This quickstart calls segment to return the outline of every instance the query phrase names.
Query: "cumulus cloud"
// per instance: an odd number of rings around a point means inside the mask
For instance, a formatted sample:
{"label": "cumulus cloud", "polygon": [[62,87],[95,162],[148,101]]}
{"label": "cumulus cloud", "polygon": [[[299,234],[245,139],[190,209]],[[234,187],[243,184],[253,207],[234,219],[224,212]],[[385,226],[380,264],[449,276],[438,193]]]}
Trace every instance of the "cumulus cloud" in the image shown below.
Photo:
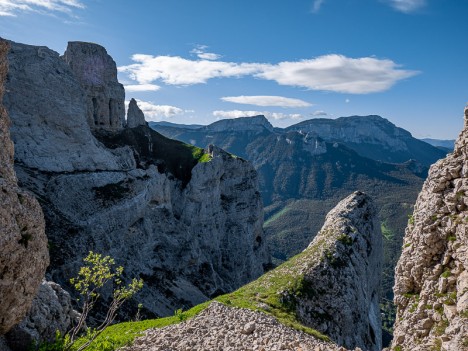
{"label": "cumulus cloud", "polygon": [[133,79],[142,84],[148,84],[155,81],[161,81],[169,85],[189,85],[206,83],[209,79],[227,77],[238,77],[248,75],[253,75],[259,71],[259,64],[226,62],[206,60],[191,60],[176,56],[155,56],[139,54],[134,54],[131,59],[137,63],[126,66],[122,66],[118,68],[120,72],[126,73]]}
{"label": "cumulus cloud", "polygon": [[311,12],[312,11],[314,13],[318,13],[320,9],[324,2],[324,0],[314,0],[312,4]]}
{"label": "cumulus cloud", "polygon": [[395,9],[401,12],[406,13],[410,13],[418,10],[422,8],[426,5],[427,0],[388,0],[389,4]]}
{"label": "cumulus cloud", "polygon": [[300,61],[287,61],[276,64],[262,63],[240,63],[205,60],[207,59],[191,60],[176,56],[156,56],[140,54],[136,54],[131,57],[135,64],[119,67],[119,71],[125,73],[140,84],[149,84],[159,81],[169,85],[185,85],[202,84],[213,78],[227,78],[249,76],[274,81],[281,85],[295,86],[313,90],[327,91],[356,94],[362,94],[379,92],[387,90],[400,80],[414,76],[420,72],[403,69],[396,63],[388,59],[379,59],[374,57],[350,58],[340,55],[327,55]]}
{"label": "cumulus cloud", "polygon": [[234,103],[261,106],[289,107],[308,107],[312,105],[312,104],[302,100],[298,99],[290,98],[279,96],[233,96],[231,97],[222,97],[221,100]]}
{"label": "cumulus cloud", "polygon": [[0,16],[17,16],[18,13],[23,12],[36,12],[49,13],[60,12],[65,13],[71,15],[74,9],[82,9],[85,7],[84,4],[77,0],[0,0]]}
{"label": "cumulus cloud", "polygon": [[198,56],[198,58],[206,60],[216,60],[220,58],[222,56],[214,53],[206,52],[206,51],[208,48],[208,46],[204,45],[197,45],[194,49],[189,52]]}
{"label": "cumulus cloud", "polygon": [[[142,100],[136,99],[138,105],[145,115],[146,121],[159,121],[164,118],[169,118],[174,116],[183,114],[186,112],[190,112],[174,106],[166,105],[158,105],[151,102]],[[128,108],[129,101],[125,101],[126,108]]]}
{"label": "cumulus cloud", "polygon": [[135,92],[152,91],[156,91],[160,89],[160,86],[153,84],[138,84],[134,85],[125,85],[124,87],[126,92]]}
{"label": "cumulus cloud", "polygon": [[218,110],[213,112],[213,116],[220,118],[218,119],[229,118],[250,117],[260,115],[264,115],[268,119],[281,120],[288,119],[292,119],[296,120],[304,118],[302,114],[289,114],[273,112],[265,111],[256,111],[234,110]]}
{"label": "cumulus cloud", "polygon": [[276,65],[271,65],[255,76],[262,78],[276,81],[278,84],[283,85],[303,87],[312,90],[330,91],[343,93],[362,94],[386,91],[398,81],[415,75],[418,72],[399,69],[399,64],[387,59],[379,59],[372,57],[356,58],[349,58],[342,55],[326,55],[311,59],[292,62],[281,62]]}

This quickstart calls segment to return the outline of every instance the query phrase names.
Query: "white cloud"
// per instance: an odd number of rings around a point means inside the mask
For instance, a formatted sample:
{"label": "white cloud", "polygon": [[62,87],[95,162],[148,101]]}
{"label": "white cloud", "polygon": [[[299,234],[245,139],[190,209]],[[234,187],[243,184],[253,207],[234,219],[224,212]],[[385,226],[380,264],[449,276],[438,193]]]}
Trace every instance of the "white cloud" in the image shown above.
{"label": "white cloud", "polygon": [[251,116],[264,115],[268,119],[281,120],[288,119],[292,119],[296,120],[304,118],[301,114],[289,114],[273,112],[265,111],[256,111],[234,110],[218,110],[213,112],[213,116],[217,117],[221,119],[226,118],[253,117]]}
{"label": "white cloud", "polygon": [[312,115],[315,116],[327,116],[328,114],[328,113],[322,110],[317,110],[313,112]]}
{"label": "white cloud", "polygon": [[126,92],[135,92],[152,91],[156,91],[160,89],[160,86],[152,84],[138,84],[134,85],[125,85],[124,87]]}
{"label": "white cloud", "polygon": [[119,71],[129,74],[130,78],[134,79],[141,84],[147,84],[159,80],[169,85],[189,85],[206,83],[209,79],[227,77],[238,77],[248,75],[253,75],[259,71],[259,64],[242,63],[240,64],[228,62],[205,60],[190,60],[175,56],[155,56],[139,54],[134,54],[131,59],[137,63],[131,65],[118,67]]}
{"label": "white cloud", "polygon": [[262,79],[275,81],[281,85],[295,86],[312,90],[329,91],[344,93],[359,94],[373,93],[388,90],[400,80],[414,76],[420,72],[401,69],[398,64],[388,59],[379,59],[374,57],[350,58],[340,55],[327,55],[300,61],[287,61],[276,64],[262,63],[240,63],[205,60],[191,60],[176,56],[157,56],[136,54],[131,57],[135,64],[119,67],[119,71],[125,73],[140,84],[150,84],[158,80],[169,85],[185,85],[202,84],[213,78],[227,78],[247,76],[251,76]]}
{"label": "white cloud", "polygon": [[21,12],[42,12],[48,13],[59,12],[66,13],[71,15],[75,9],[81,9],[85,8],[84,4],[77,0],[0,0],[0,16],[15,16]]}
{"label": "white cloud", "polygon": [[410,13],[418,10],[426,6],[426,0],[388,0],[389,4],[395,9],[401,12],[406,13]]}
{"label": "white cloud", "polygon": [[189,52],[198,56],[198,58],[206,60],[216,60],[220,58],[222,56],[214,53],[206,52],[206,49],[208,49],[208,46],[204,45],[197,45],[194,49]]}
{"label": "white cloud", "polygon": [[418,72],[399,69],[399,65],[388,59],[379,59],[372,57],[354,58],[350,58],[340,55],[326,55],[311,59],[293,62],[281,62],[276,65],[271,65],[255,76],[275,81],[279,84],[284,85],[303,87],[312,90],[330,91],[343,93],[362,94],[386,91],[398,81],[402,79],[414,76]]}
{"label": "white cloud", "polygon": [[289,107],[308,107],[312,105],[312,104],[302,100],[298,99],[290,98],[279,96],[234,96],[232,97],[222,97],[221,100],[234,103],[261,106]]}
{"label": "white cloud", "polygon": [[[143,112],[145,116],[146,121],[159,121],[165,118],[169,118],[174,116],[183,114],[186,112],[190,112],[174,106],[166,105],[157,105],[151,102],[137,99],[136,100],[139,107]],[[125,101],[126,109],[128,109],[129,101]]]}
{"label": "white cloud", "polygon": [[325,0],[314,0],[312,6],[311,11],[314,13],[318,13]]}

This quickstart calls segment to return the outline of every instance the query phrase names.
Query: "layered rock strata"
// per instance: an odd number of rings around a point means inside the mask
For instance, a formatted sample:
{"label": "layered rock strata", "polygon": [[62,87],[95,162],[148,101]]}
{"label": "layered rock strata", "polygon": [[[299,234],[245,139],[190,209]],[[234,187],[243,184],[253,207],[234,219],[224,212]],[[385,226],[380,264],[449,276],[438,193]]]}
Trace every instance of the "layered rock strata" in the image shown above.
{"label": "layered rock strata", "polygon": [[92,43],[73,41],[75,42],[69,42],[66,50],[62,58],[68,64],[86,92],[86,114],[88,123],[92,129],[118,130],[123,128],[125,121],[125,91],[123,85],[118,82],[116,64],[112,58],[102,46]]}
{"label": "layered rock strata", "polygon": [[[269,260],[262,229],[263,215],[256,172],[250,163],[216,148],[205,151],[164,137],[145,126],[115,130],[94,130],[106,146],[94,137],[86,120],[86,93],[66,62],[75,65],[74,71],[87,72],[84,63],[95,46],[81,43],[70,45],[64,60],[47,48],[12,43],[13,50],[9,56],[11,67],[5,99],[12,119],[12,137],[20,152],[16,154],[16,168],[22,183],[39,197],[45,214],[51,254],[50,278],[69,290],[69,279],[75,275],[90,250],[114,257],[117,263],[125,267],[126,278],[142,277],[146,284],[136,300],[144,305],[147,316],[172,314],[178,308],[186,308],[224,292],[230,291],[259,276]],[[122,316],[133,317],[132,302]],[[108,87],[104,86],[104,91],[113,90],[114,82]],[[105,55],[97,48],[98,58]],[[85,56],[79,56],[82,47]]]}
{"label": "layered rock strata", "polygon": [[392,348],[403,350],[468,350],[468,195],[468,108],[465,108],[465,126],[456,143],[454,152],[432,166],[426,181],[416,203],[414,213],[409,221],[404,240],[403,251],[395,272],[395,303],[397,307],[397,317]]}
{"label": "layered rock strata", "polygon": [[[10,122],[7,112],[4,107],[0,104],[0,227],[0,335],[6,333],[25,316],[29,309],[42,279],[49,261],[43,213],[36,199],[28,192],[18,187],[16,175],[13,166],[13,159],[14,151],[13,144],[10,138]],[[9,45],[6,41],[0,39],[0,102],[3,96],[5,79],[7,68],[7,53]]]}
{"label": "layered rock strata", "polygon": [[132,98],[129,103],[127,114],[127,118],[126,125],[127,128],[134,128],[140,126],[144,126],[146,125],[144,113],[142,111],[139,107],[135,99],[133,98]]}

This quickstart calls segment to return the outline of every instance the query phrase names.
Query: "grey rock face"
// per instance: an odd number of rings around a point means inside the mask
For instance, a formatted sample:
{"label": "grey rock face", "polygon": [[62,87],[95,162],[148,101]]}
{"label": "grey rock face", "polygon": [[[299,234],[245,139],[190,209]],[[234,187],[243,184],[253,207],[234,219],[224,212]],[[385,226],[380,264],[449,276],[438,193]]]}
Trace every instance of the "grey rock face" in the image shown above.
{"label": "grey rock face", "polygon": [[192,178],[185,188],[171,174],[159,173],[153,165],[146,170],[138,169],[128,172],[98,172],[77,174],[33,175],[21,172],[22,180],[48,201],[45,205],[47,215],[51,222],[56,221],[48,228],[49,238],[53,244],[51,273],[55,282],[65,283],[78,269],[89,250],[109,254],[120,264],[124,266],[128,277],[141,276],[145,281],[145,286],[137,298],[149,312],[159,315],[172,315],[177,308],[187,308],[221,293],[231,291],[264,273],[263,265],[269,262],[262,229],[263,219],[262,205],[257,183],[257,174],[249,162],[233,157],[221,150],[212,148],[212,161],[198,164],[192,169]]}
{"label": "grey rock face", "polygon": [[[381,323],[379,305],[379,294],[382,253],[382,237],[375,207],[368,196],[360,192],[356,192],[343,200],[328,214],[324,225],[304,253],[309,259],[304,259],[303,272],[305,289],[303,294],[292,296],[295,300],[297,313],[303,323],[327,335],[339,345],[350,348],[359,347],[365,350],[380,351],[382,347],[381,334]],[[287,301],[290,297],[287,292],[284,297]]]}
{"label": "grey rock face", "polygon": [[33,341],[38,342],[53,341],[57,330],[63,334],[71,328],[73,321],[76,321],[79,316],[78,312],[72,308],[70,295],[56,283],[44,280],[40,286],[38,292],[26,317],[7,334],[6,338],[10,347],[16,351],[26,351]]}
{"label": "grey rock face", "polygon": [[126,127],[128,128],[132,128],[137,127],[141,125],[146,125],[145,118],[144,114],[138,106],[136,101],[133,97],[130,101],[128,109],[127,116]]}
{"label": "grey rock face", "polygon": [[31,168],[55,172],[94,170],[116,170],[134,168],[135,164],[131,150],[127,148],[112,150],[105,149],[92,135],[86,120],[86,99],[84,91],[68,66],[57,53],[45,47],[32,46],[10,42],[11,48],[8,56],[9,68],[4,104],[12,120],[11,134],[15,145],[15,155],[16,161]]}
{"label": "grey rock face", "polygon": [[118,130],[123,128],[125,121],[125,93],[123,85],[118,82],[116,64],[112,58],[102,46],[93,43],[79,42],[69,42],[66,50],[63,56],[64,61],[68,64],[86,92],[87,119],[90,127],[95,129]]}
{"label": "grey rock face", "polygon": [[[14,51],[8,56],[14,70],[10,74],[9,91],[6,97],[13,124],[12,133],[14,142],[22,151],[17,157],[16,168],[22,183],[42,199],[50,244],[51,262],[50,272],[52,280],[67,288],[69,279],[75,275],[90,250],[114,257],[118,264],[123,265],[128,278],[141,276],[145,281],[145,286],[136,299],[144,305],[149,315],[172,315],[177,308],[186,308],[220,293],[230,291],[259,276],[269,261],[262,230],[263,214],[256,172],[249,162],[234,157],[216,148],[210,150],[212,158],[209,162],[198,163],[187,146],[177,141],[170,141],[145,126],[119,131],[126,135],[132,147],[109,149],[95,139],[86,120],[86,101],[83,89],[68,65],[52,50],[13,43]],[[72,44],[66,58],[75,57],[82,44]],[[153,148],[166,149],[165,161],[155,157]],[[180,164],[173,162],[181,149],[186,153]],[[183,180],[173,169],[189,170]],[[81,58],[85,60],[91,48],[84,44],[85,54]],[[117,135],[116,131],[102,131],[102,134]],[[70,65],[80,67],[80,60]],[[134,156],[140,159],[137,168]]]}
{"label": "grey rock face", "polygon": [[468,108],[465,108],[465,126],[456,143],[454,152],[432,166],[426,181],[416,203],[413,216],[409,222],[404,240],[403,251],[395,272],[395,303],[398,310],[392,347],[399,347],[403,350],[468,350],[468,166]]}
{"label": "grey rock face", "polygon": [[[8,331],[25,316],[35,295],[49,262],[47,243],[43,213],[36,199],[29,193],[18,187],[16,175],[13,169],[13,144],[10,138],[10,120],[4,108],[0,103],[0,226],[0,335]],[[8,49],[8,43],[0,39],[0,102],[3,95],[7,63],[6,57]]]}

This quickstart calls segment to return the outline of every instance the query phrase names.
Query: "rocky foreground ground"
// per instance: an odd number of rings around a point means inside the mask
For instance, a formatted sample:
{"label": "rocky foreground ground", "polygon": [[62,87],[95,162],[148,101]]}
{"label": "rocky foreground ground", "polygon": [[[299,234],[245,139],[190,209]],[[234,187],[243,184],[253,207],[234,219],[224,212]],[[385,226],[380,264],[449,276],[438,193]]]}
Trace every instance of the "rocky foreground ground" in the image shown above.
{"label": "rocky foreground ground", "polygon": [[[283,325],[274,318],[263,313],[241,308],[230,307],[214,301],[208,308],[194,318],[179,324],[169,326],[164,328],[147,330],[145,336],[136,339],[133,345],[125,348],[120,351],[191,351],[196,350],[201,351],[206,350],[215,351],[274,351],[278,350],[303,351],[346,351],[346,348],[337,346],[331,343],[322,341],[308,334]],[[354,350],[362,350],[358,348]]]}

